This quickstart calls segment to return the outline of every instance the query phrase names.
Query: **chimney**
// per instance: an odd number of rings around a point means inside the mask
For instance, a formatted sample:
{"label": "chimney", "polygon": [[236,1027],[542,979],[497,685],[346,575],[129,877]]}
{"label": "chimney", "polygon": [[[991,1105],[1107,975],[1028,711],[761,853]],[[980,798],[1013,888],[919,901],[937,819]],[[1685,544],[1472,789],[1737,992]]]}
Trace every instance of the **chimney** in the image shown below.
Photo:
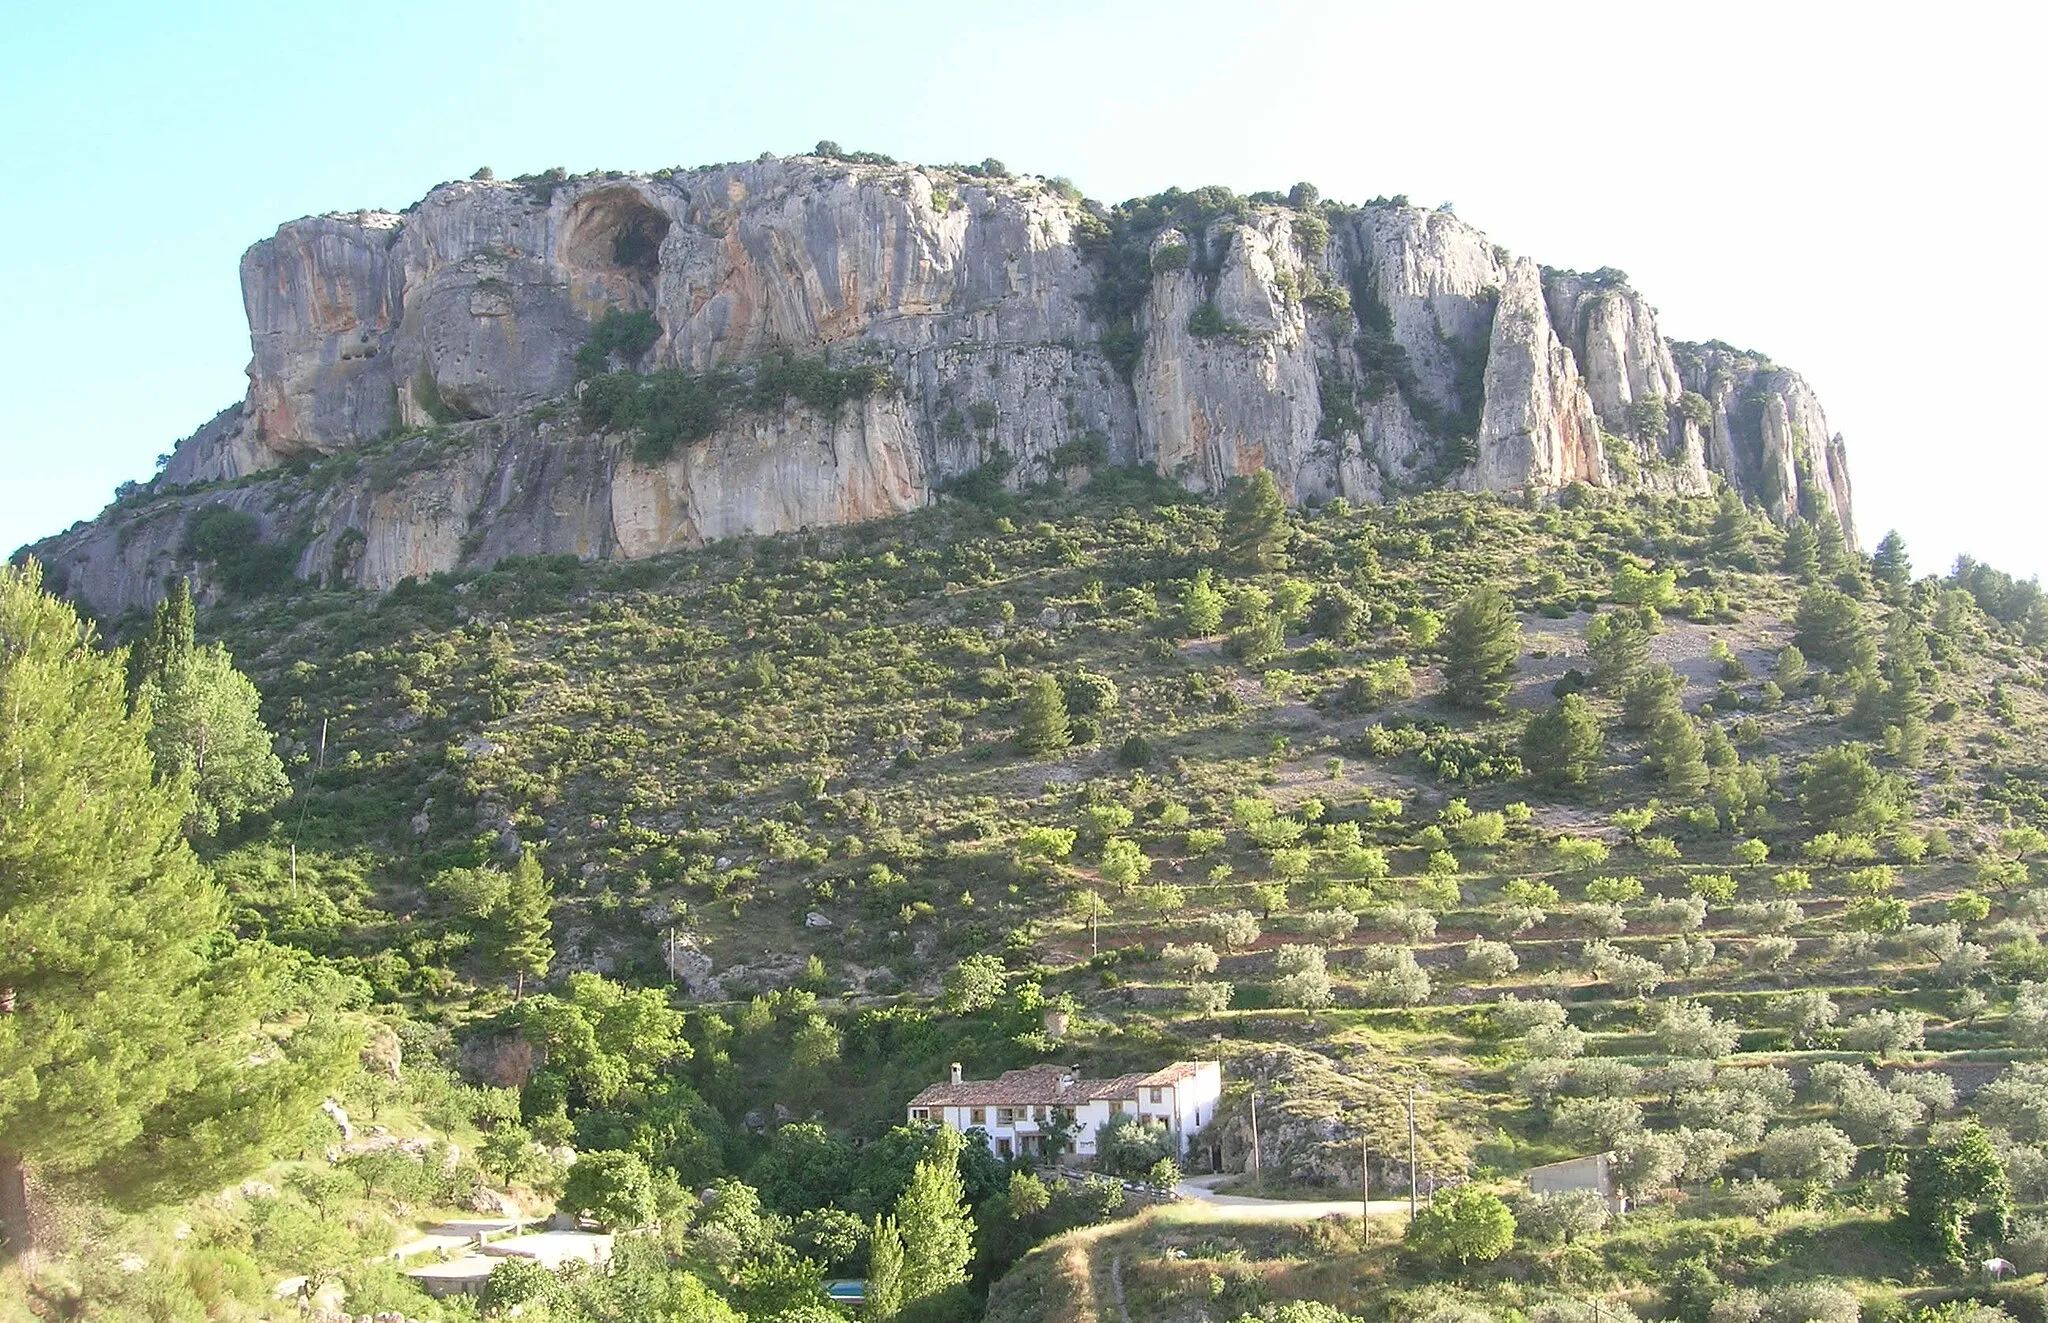
{"label": "chimney", "polygon": [[953,1062],[950,1068],[950,1082],[955,1085],[963,1083],[963,1071],[961,1063]]}

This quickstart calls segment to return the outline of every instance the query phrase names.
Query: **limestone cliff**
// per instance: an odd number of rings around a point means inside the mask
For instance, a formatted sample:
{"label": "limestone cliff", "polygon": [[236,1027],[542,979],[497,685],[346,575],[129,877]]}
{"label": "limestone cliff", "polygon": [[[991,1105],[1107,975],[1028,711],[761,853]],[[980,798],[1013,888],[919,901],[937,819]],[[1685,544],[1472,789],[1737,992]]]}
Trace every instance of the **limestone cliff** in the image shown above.
{"label": "limestone cliff", "polygon": [[[36,551],[74,595],[106,613],[146,604],[183,559],[191,515],[224,504],[296,551],[296,573],[382,589],[406,578],[529,552],[636,558],[737,533],[772,532],[886,516],[927,503],[944,480],[997,460],[1015,484],[1078,474],[1100,463],[1145,464],[1203,491],[1266,467],[1293,501],[1376,500],[1434,484],[1497,492],[1550,491],[1572,482],[1701,493],[1717,473],[1779,518],[1832,512],[1854,534],[1843,453],[1805,382],[1752,353],[1665,341],[1651,308],[1618,273],[1561,274],[1505,252],[1455,216],[1391,201],[1356,207],[1204,189],[1104,209],[1040,179],[804,156],[687,171],[446,183],[404,213],[358,212],[294,221],[248,251],[240,268],[253,348],[248,395],[181,443],[162,477]],[[886,365],[890,388],[832,408],[796,403],[734,411],[707,434],[661,455],[579,421],[577,354],[607,311],[652,314],[651,344],[621,371],[718,375],[785,354]]]}

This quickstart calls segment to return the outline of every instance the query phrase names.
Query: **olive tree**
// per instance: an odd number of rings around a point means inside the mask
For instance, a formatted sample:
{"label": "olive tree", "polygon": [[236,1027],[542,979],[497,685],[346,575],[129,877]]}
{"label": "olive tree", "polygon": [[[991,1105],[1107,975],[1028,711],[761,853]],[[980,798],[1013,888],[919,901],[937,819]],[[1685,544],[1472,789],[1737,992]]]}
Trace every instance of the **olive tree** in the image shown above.
{"label": "olive tree", "polygon": [[1781,1128],[1765,1135],[1760,1154],[1760,1164],[1765,1175],[1773,1178],[1832,1186],[1846,1178],[1853,1166],[1856,1154],[1855,1143],[1837,1127],[1824,1122],[1814,1122]]}

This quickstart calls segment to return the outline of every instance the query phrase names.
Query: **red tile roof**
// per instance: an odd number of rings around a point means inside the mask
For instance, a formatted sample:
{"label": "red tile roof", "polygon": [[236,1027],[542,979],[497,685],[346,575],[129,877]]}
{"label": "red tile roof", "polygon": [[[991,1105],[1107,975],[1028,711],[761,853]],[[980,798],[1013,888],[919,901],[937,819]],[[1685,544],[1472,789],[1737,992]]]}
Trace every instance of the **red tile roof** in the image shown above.
{"label": "red tile roof", "polygon": [[1075,1079],[1066,1068],[1055,1065],[1042,1065],[1006,1072],[995,1079],[933,1084],[920,1092],[908,1104],[913,1107],[1055,1105],[1071,1107],[1090,1100],[1120,1100],[1135,1097],[1139,1088],[1168,1087],[1196,1076],[1204,1063],[1177,1062],[1155,1071],[1125,1074],[1106,1080]]}

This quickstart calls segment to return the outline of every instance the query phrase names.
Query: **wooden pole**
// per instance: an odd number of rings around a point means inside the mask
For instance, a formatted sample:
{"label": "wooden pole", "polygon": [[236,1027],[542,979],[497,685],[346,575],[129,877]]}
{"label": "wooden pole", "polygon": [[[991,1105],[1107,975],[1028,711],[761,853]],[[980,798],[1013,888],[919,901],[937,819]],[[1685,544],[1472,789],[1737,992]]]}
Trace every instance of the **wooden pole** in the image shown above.
{"label": "wooden pole", "polygon": [[1361,1245],[1369,1241],[1370,1195],[1370,1182],[1368,1136],[1361,1132]]}
{"label": "wooden pole", "polygon": [[1255,1092],[1251,1097],[1252,1162],[1256,1188],[1263,1191],[1263,1179],[1257,1116],[1257,1101]]}
{"label": "wooden pole", "polygon": [[1417,1135],[1414,1111],[1414,1086],[1411,1081],[1407,1091],[1407,1111],[1409,1150],[1409,1190],[1410,1220],[1412,1224],[1417,1214]]}

